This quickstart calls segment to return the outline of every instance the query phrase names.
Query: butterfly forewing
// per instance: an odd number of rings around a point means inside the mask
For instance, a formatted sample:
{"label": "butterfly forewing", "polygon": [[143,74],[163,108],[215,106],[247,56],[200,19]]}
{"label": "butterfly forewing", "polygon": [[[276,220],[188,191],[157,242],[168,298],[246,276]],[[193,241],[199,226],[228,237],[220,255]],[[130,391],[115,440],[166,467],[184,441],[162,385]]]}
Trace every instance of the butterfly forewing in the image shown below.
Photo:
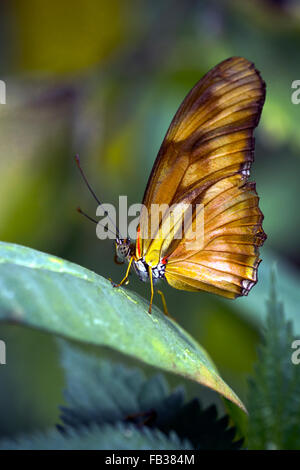
{"label": "butterfly forewing", "polygon": [[[254,143],[253,132],[258,123],[265,97],[265,84],[252,63],[243,58],[231,58],[217,65],[200,80],[186,97],[176,114],[162,144],[149,179],[143,202],[148,212],[141,216],[137,256],[144,256],[147,263],[153,266],[163,257],[167,258],[166,280],[176,288],[188,290],[205,290],[232,298],[247,294],[256,281],[259,258],[258,248],[266,238],[262,228],[263,216],[258,206],[258,198],[254,183],[247,182],[250,167],[253,160]],[[188,249],[187,237],[195,222],[193,217],[182,238],[174,240],[164,229],[159,237],[148,236],[153,216],[151,210],[152,204],[166,204],[170,206],[176,203],[197,205],[202,203],[204,210],[204,233],[201,248]],[[170,213],[166,208],[160,219],[160,226],[156,227],[156,233],[167,224]]]}

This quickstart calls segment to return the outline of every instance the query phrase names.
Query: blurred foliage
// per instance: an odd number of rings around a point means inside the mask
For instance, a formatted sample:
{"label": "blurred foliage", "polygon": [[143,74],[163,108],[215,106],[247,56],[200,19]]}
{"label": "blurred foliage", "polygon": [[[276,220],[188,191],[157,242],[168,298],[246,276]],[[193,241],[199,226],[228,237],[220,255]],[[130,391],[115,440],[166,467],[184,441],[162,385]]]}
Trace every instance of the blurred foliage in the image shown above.
{"label": "blurred foliage", "polygon": [[139,369],[127,368],[122,365],[105,361],[72,346],[68,343],[60,341],[61,361],[65,373],[66,383],[65,396],[66,406],[62,407],[61,423],[57,427],[57,431],[51,430],[44,434],[36,433],[31,436],[14,436],[14,440],[0,440],[0,449],[170,449],[237,449],[241,446],[242,440],[235,440],[235,428],[228,427],[229,421],[227,415],[218,420],[216,408],[212,406],[203,411],[198,399],[185,403],[184,388],[177,388],[170,394],[167,383],[162,375],[157,375],[147,380]]}
{"label": "blurred foliage", "polygon": [[70,0],[61,1],[53,0],[47,4],[47,8],[38,0],[29,0],[25,3],[19,0],[13,0],[11,7],[15,15],[18,44],[22,45],[22,51],[18,50],[19,66],[25,70],[43,71],[51,74],[73,72],[88,67],[93,66],[106,59],[123,40],[126,33],[128,22],[124,21],[124,14],[126,14],[126,8],[121,0],[104,1],[100,3],[96,0],[79,0],[75,2]]}
{"label": "blurred foliage", "polygon": [[249,384],[248,400],[249,404],[248,447],[254,449],[300,449],[300,436],[299,432],[300,414],[300,376],[296,364],[292,362],[292,345],[295,338],[292,325],[285,317],[282,304],[278,299],[275,283],[273,279],[268,306],[268,313],[264,330],[264,341],[259,352],[259,360],[255,368],[255,373]]}
{"label": "blurred foliage", "polygon": [[[296,335],[300,330],[299,310],[300,254],[299,238],[300,222],[299,201],[300,137],[298,126],[300,107],[291,103],[291,82],[300,78],[297,62],[300,37],[300,8],[297,0],[193,0],[189,2],[120,0],[52,1],[45,6],[43,2],[11,0],[0,3],[0,53],[1,77],[7,84],[7,105],[0,105],[1,188],[0,209],[0,239],[25,245],[61,256],[116,280],[122,277],[123,269],[113,264],[113,248],[109,241],[99,242],[93,228],[73,210],[79,204],[93,214],[96,208],[80,179],[72,159],[75,153],[80,153],[83,166],[102,201],[116,203],[120,194],[128,194],[129,203],[140,202],[154,159],[171,119],[185,95],[199,78],[219,61],[234,55],[242,55],[255,63],[267,84],[267,97],[260,125],[256,132],[256,152],[251,178],[256,180],[265,219],[264,226],[268,239],[262,251],[258,283],[248,297],[233,302],[219,299],[212,295],[180,292],[165,286],[169,311],[207,349],[226,380],[231,383],[243,400],[246,394],[246,375],[252,371],[259,336],[258,329],[265,315],[263,305],[269,285],[270,267],[277,261],[279,291],[289,319],[293,319]],[[56,352],[51,339],[45,339],[45,335],[16,327],[0,325],[0,338],[7,341],[8,366],[0,367],[0,390],[9,387],[14,390],[10,403],[0,404],[0,410],[15,419],[5,420],[10,428],[26,429],[55,423],[62,374],[54,364]],[[132,278],[132,288],[148,299],[149,287]],[[189,393],[199,393],[199,388],[188,384]],[[25,414],[26,407],[30,407],[33,423]],[[43,395],[47,383],[49,394],[48,400]],[[32,349],[41,351],[37,357],[31,353]],[[46,369],[52,378],[50,387]]]}

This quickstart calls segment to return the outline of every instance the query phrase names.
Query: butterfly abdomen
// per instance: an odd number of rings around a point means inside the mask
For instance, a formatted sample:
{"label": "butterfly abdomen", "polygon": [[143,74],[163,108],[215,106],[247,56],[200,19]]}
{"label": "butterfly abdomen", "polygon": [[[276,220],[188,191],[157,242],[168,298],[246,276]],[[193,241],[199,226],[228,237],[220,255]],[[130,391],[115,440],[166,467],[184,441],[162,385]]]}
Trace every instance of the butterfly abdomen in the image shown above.
{"label": "butterfly abdomen", "polygon": [[[144,258],[141,258],[137,260],[134,260],[134,267],[136,272],[138,276],[141,281],[145,282],[149,281],[149,266],[146,262]],[[160,260],[162,261],[156,265],[157,266],[151,267],[152,271],[152,276],[154,284],[159,280],[165,278],[165,275],[166,263],[164,260]]]}

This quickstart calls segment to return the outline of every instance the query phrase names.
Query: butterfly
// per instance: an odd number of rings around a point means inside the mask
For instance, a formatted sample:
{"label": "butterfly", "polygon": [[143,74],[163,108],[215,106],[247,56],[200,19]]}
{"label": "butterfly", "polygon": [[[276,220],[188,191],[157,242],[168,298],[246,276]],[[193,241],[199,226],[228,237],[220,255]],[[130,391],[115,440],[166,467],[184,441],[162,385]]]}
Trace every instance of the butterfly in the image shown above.
{"label": "butterfly", "polygon": [[[150,281],[151,291],[149,314],[153,303],[154,285],[159,280],[166,280],[173,288],[190,291],[206,291],[231,299],[241,296],[246,296],[257,281],[257,272],[260,261],[259,248],[267,237],[262,228],[263,215],[258,205],[259,200],[254,182],[248,181],[254,152],[254,129],[258,124],[265,98],[265,84],[253,63],[241,57],[232,57],[220,63],[210,70],[190,91],[174,116],[157,156],[144,193],[142,210],[135,244],[128,238],[122,238],[117,234],[115,243],[117,259],[128,262],[126,274],[117,287],[128,282],[129,272],[133,267],[141,281]],[[193,211],[181,237],[175,238],[178,223],[167,208],[156,222],[151,208],[157,204],[169,208],[175,204],[192,206]],[[197,230],[193,231],[195,227],[195,207],[200,205],[203,209],[203,234],[201,248],[187,243],[197,237]],[[160,236],[149,236],[148,229],[154,220],[154,233],[160,232]]]}

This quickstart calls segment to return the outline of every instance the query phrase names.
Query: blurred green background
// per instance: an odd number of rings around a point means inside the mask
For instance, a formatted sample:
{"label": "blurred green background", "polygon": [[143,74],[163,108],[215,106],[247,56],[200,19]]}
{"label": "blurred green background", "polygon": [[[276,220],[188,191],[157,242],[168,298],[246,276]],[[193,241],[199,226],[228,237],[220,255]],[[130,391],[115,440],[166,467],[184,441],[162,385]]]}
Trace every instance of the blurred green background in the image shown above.
{"label": "blurred green background", "polygon": [[[256,132],[256,150],[251,179],[256,180],[262,210],[265,215],[264,228],[268,237],[261,254],[263,261],[259,269],[259,282],[248,297],[234,301],[220,299],[213,295],[182,292],[163,286],[171,313],[209,352],[227,381],[244,400],[246,379],[253,366],[269,288],[270,267],[277,263],[279,297],[284,301],[286,313],[294,322],[296,332],[300,334],[300,319],[298,309],[300,299],[299,192],[300,160],[299,106],[291,103],[291,82],[300,78],[299,54],[300,32],[300,6],[298,1],[194,1],[54,0],[50,2],[11,0],[0,3],[0,79],[5,81],[7,89],[6,104],[0,106],[0,239],[24,245],[60,256],[116,280],[120,280],[125,269],[113,263],[114,250],[111,242],[97,240],[94,225],[79,216],[74,209],[79,205],[94,216],[96,206],[83,184],[73,159],[75,153],[80,153],[82,165],[102,201],[117,204],[119,195],[128,195],[129,204],[141,201],[146,183],[157,152],[171,119],[187,92],[209,69],[225,58],[239,54],[254,62],[267,84],[267,97],[260,125]],[[0,436],[36,428],[44,428],[56,422],[62,398],[63,377],[59,367],[55,340],[49,335],[12,325],[0,325],[0,338],[7,342],[7,366],[0,366]],[[186,381],[189,393],[202,396],[204,401],[218,401],[218,396]],[[148,297],[150,288],[132,277],[129,287]],[[182,383],[184,379],[168,376],[172,384]],[[99,354],[111,355],[110,351],[98,350]]]}

